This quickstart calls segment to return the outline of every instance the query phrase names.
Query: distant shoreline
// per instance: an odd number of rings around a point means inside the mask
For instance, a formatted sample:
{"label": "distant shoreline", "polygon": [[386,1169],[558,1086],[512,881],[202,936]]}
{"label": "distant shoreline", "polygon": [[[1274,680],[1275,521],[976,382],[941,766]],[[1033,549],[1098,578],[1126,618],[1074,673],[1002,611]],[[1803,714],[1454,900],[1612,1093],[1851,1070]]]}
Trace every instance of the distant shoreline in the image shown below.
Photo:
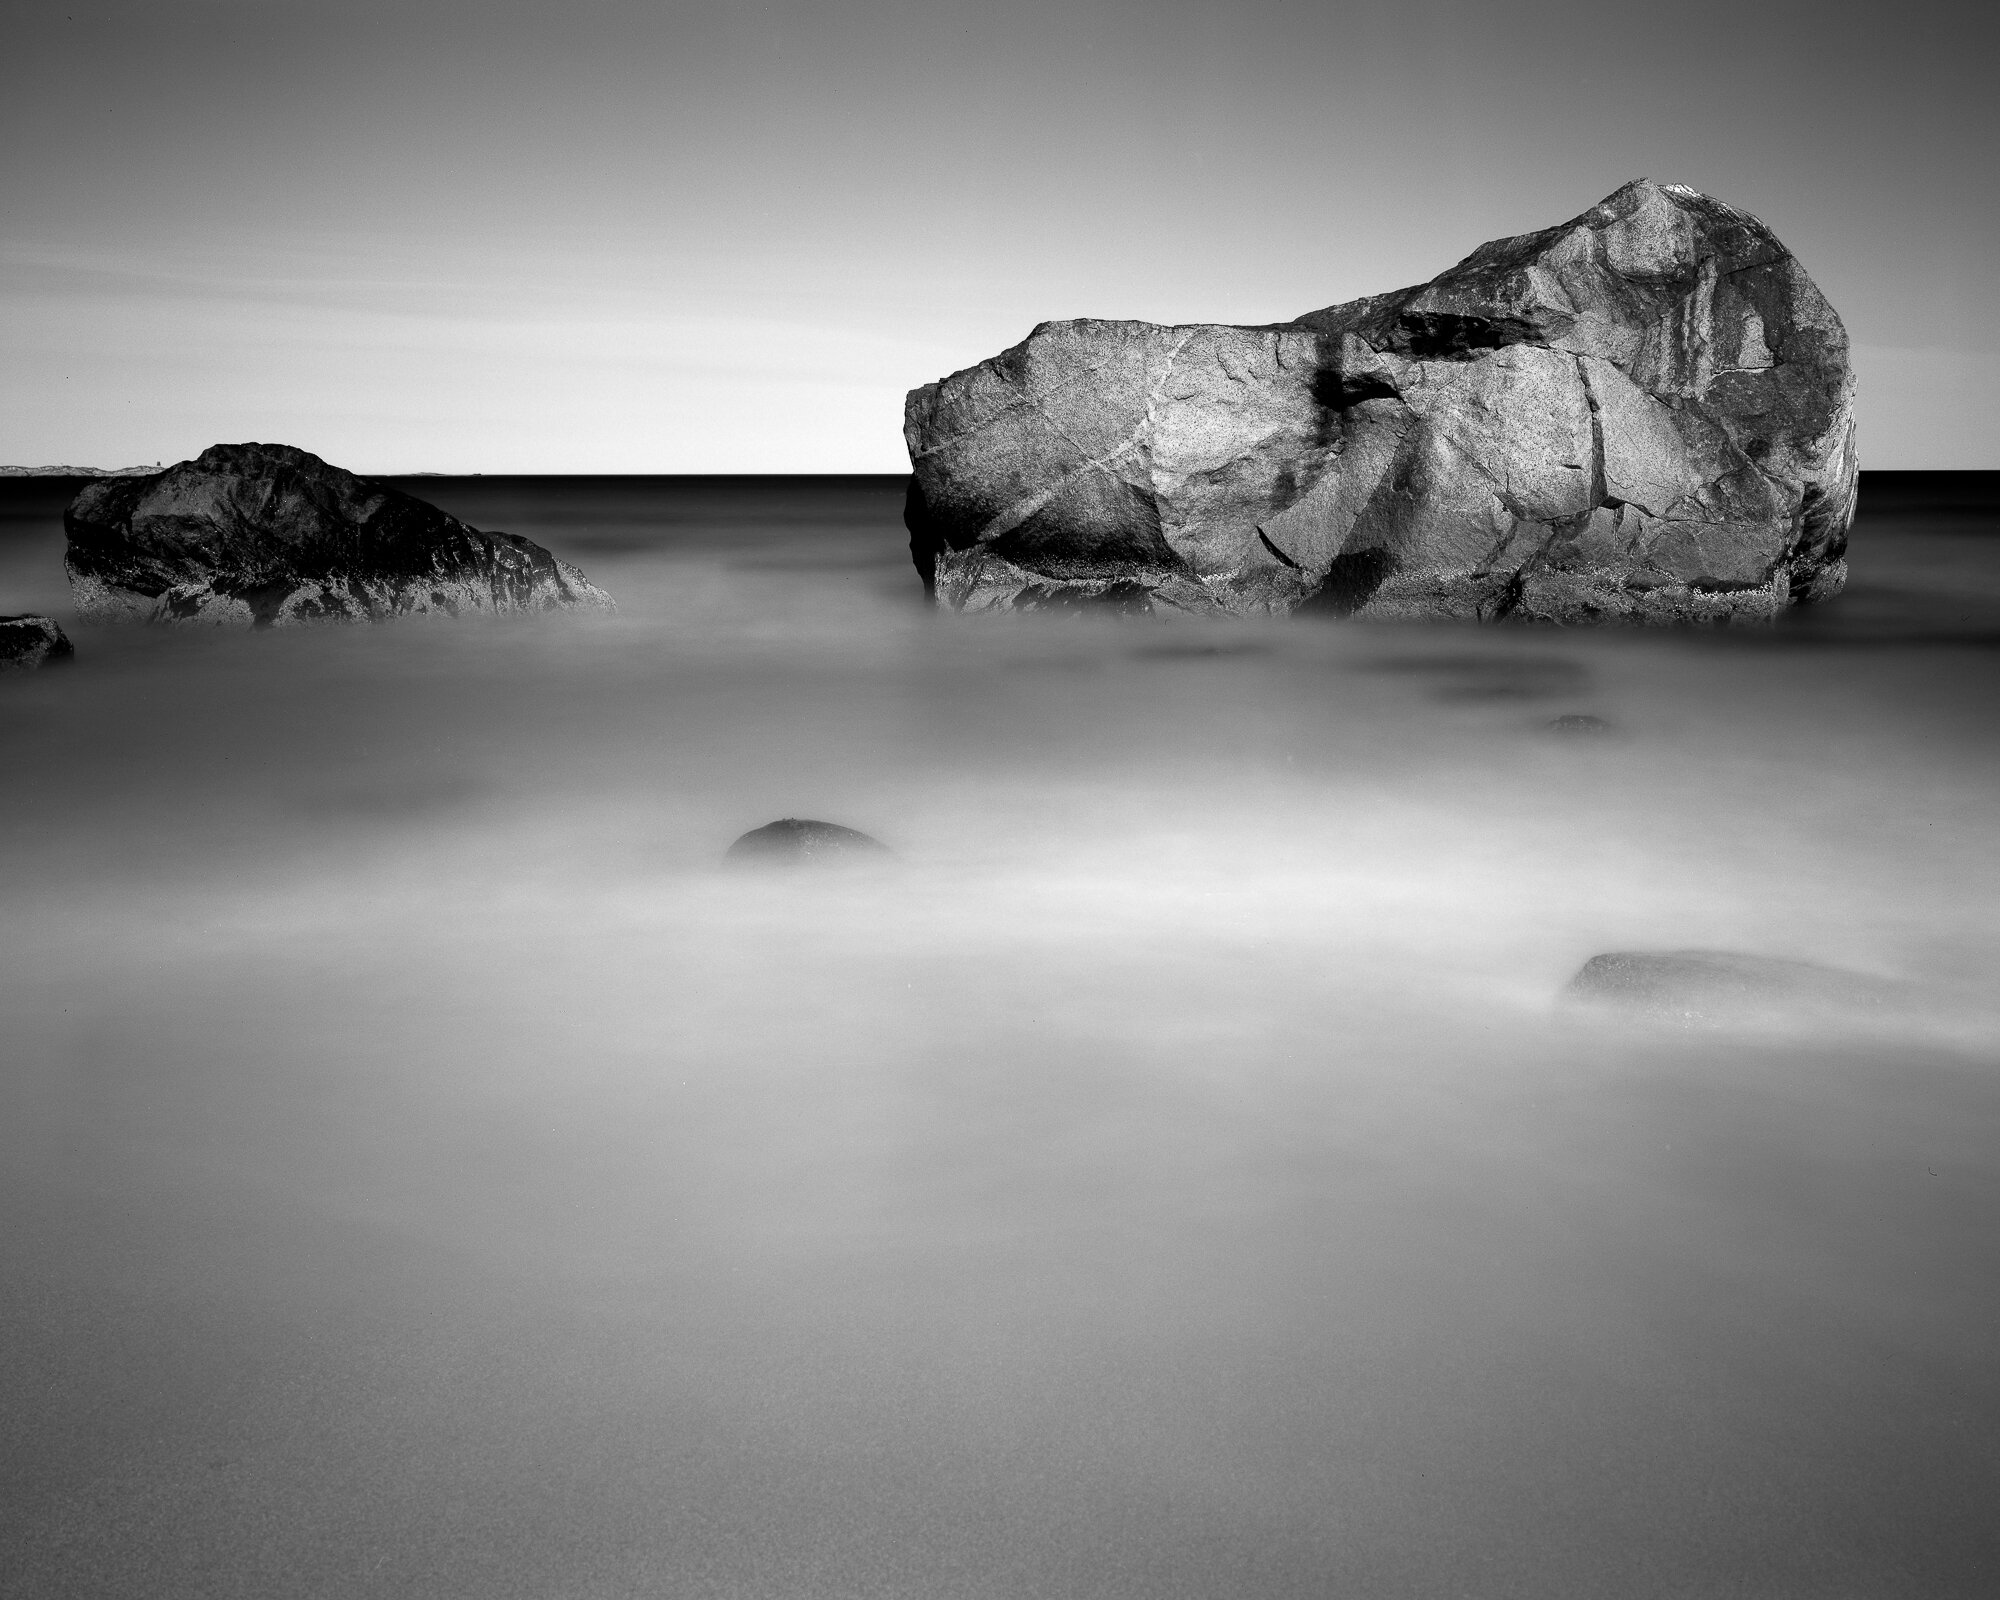
{"label": "distant shoreline", "polygon": [[[149,476],[163,471],[176,463],[156,463],[107,469],[66,465],[24,466],[0,465],[0,478],[71,478]],[[417,472],[388,475],[406,477],[483,476],[477,473],[457,475],[434,472]]]}
{"label": "distant shoreline", "polygon": [[62,465],[40,466],[0,466],[0,477],[18,478],[115,477],[150,475],[165,470],[165,465],[159,463],[108,469]]}

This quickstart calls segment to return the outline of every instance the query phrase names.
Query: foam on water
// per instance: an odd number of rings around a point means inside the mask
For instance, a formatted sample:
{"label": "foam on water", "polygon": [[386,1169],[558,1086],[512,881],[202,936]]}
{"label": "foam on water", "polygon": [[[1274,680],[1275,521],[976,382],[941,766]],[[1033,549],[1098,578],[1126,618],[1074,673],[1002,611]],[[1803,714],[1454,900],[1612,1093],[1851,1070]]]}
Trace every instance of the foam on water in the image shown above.
{"label": "foam on water", "polygon": [[[0,1085],[5,1234],[10,1594],[923,1596],[1716,1592],[1972,1594],[1997,1553],[2000,1044],[1987,993],[2000,951],[1994,725],[2000,544],[1925,520],[1861,530],[1853,604],[1772,638],[934,617],[916,602],[888,487],[426,485],[450,511],[546,542],[619,598],[616,617],[242,635],[77,630],[78,666],[4,684],[7,1066]],[[1926,1001],[1887,1028],[1684,1032],[1564,1017],[1554,998],[1597,950],[1740,948],[1916,983]],[[729,841],[776,816],[825,817],[883,839],[895,861],[796,876],[723,871]],[[16,608],[61,602],[48,511],[29,507],[0,559]],[[1563,714],[1603,717],[1601,738],[1550,732]]]}

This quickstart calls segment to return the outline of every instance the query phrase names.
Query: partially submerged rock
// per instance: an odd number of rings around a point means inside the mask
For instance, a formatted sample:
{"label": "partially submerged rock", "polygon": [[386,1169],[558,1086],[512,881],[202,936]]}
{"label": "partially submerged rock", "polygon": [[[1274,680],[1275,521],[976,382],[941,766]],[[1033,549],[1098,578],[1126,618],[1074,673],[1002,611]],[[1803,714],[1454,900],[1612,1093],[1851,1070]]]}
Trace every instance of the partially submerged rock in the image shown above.
{"label": "partially submerged rock", "polygon": [[1854,1021],[1878,1018],[1884,1013],[1910,1009],[1917,1001],[1909,986],[1837,968],[1740,952],[1693,949],[1669,951],[1618,951],[1593,956],[1563,991],[1566,1002],[1608,1009],[1653,1021],[1699,1027]]}
{"label": "partially submerged rock", "polygon": [[27,615],[0,617],[0,669],[32,669],[73,658],[73,646],[59,625],[46,616]]}
{"label": "partially submerged rock", "polygon": [[432,612],[513,614],[613,604],[577,570],[523,536],[478,531],[425,501],[360,478],[292,446],[251,443],[213,446],[197,458],[147,476],[101,480],[82,489],[66,513],[67,568],[78,610],[88,620],[140,620],[265,627],[327,621],[364,621]]}
{"label": "partially submerged rock", "polygon": [[1685,186],[1632,182],[1566,225],[1488,244],[1430,283],[1255,328],[1085,320],[1042,324],[1015,348],[908,395],[905,434],[914,470],[906,510],[914,560],[942,607],[974,611],[1083,604],[1210,614],[1286,612],[1305,603],[1359,616],[1681,623],[1768,620],[1789,605],[1838,592],[1856,484],[1848,342],[1841,322],[1796,261],[1757,219]]}
{"label": "partially submerged rock", "polygon": [[811,819],[783,818],[747,833],[734,842],[724,858],[731,863],[788,865],[870,859],[890,855],[887,847],[864,833],[839,825]]}

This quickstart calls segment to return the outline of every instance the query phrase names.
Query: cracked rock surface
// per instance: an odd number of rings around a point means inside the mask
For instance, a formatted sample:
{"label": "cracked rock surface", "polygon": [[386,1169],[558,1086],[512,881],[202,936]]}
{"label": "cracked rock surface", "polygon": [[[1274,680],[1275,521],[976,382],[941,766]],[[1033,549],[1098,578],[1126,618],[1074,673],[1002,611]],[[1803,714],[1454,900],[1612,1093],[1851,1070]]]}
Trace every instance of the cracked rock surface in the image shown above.
{"label": "cracked rock surface", "polygon": [[580,606],[609,608],[613,602],[578,570],[522,536],[478,531],[423,500],[371,483],[290,445],[250,443],[212,446],[196,458],[151,475],[103,480],[83,488],[65,513],[66,565],[77,609],[86,620],[187,622],[254,628],[444,612],[517,614]]}
{"label": "cracked rock surface", "polygon": [[1359,616],[1703,623],[1769,620],[1786,607],[1839,592],[1856,482],[1848,340],[1839,319],[1796,261],[1758,219],[1688,188],[1641,179],[1561,226],[1487,244],[1430,283],[1258,327],[1083,320],[1042,324],[1015,348],[909,394],[904,431],[914,469],[906,513],[914,561],[942,607],[969,611],[1082,605],[1221,614],[1283,613],[1303,605]]}

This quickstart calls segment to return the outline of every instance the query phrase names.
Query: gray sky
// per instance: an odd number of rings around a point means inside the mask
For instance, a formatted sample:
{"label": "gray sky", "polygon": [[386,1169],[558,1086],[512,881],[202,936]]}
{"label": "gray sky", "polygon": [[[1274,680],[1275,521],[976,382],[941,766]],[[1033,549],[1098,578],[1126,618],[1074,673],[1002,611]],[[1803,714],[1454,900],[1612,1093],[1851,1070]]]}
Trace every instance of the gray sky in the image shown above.
{"label": "gray sky", "polygon": [[1047,317],[1266,321],[1430,277],[1484,240],[1561,221],[1638,175],[1688,183],[1758,213],[1798,255],[1848,323],[1860,373],[1865,467],[2000,467],[2000,116],[1990,82],[2000,34],[1987,6],[1915,0],[1889,5],[1694,0],[1646,7],[1554,0],[1139,5],[1121,0],[641,4],[636,0],[0,0],[2,461],[107,465],[181,458],[217,440],[281,439],[363,471],[898,471],[902,392],[997,351]]}

